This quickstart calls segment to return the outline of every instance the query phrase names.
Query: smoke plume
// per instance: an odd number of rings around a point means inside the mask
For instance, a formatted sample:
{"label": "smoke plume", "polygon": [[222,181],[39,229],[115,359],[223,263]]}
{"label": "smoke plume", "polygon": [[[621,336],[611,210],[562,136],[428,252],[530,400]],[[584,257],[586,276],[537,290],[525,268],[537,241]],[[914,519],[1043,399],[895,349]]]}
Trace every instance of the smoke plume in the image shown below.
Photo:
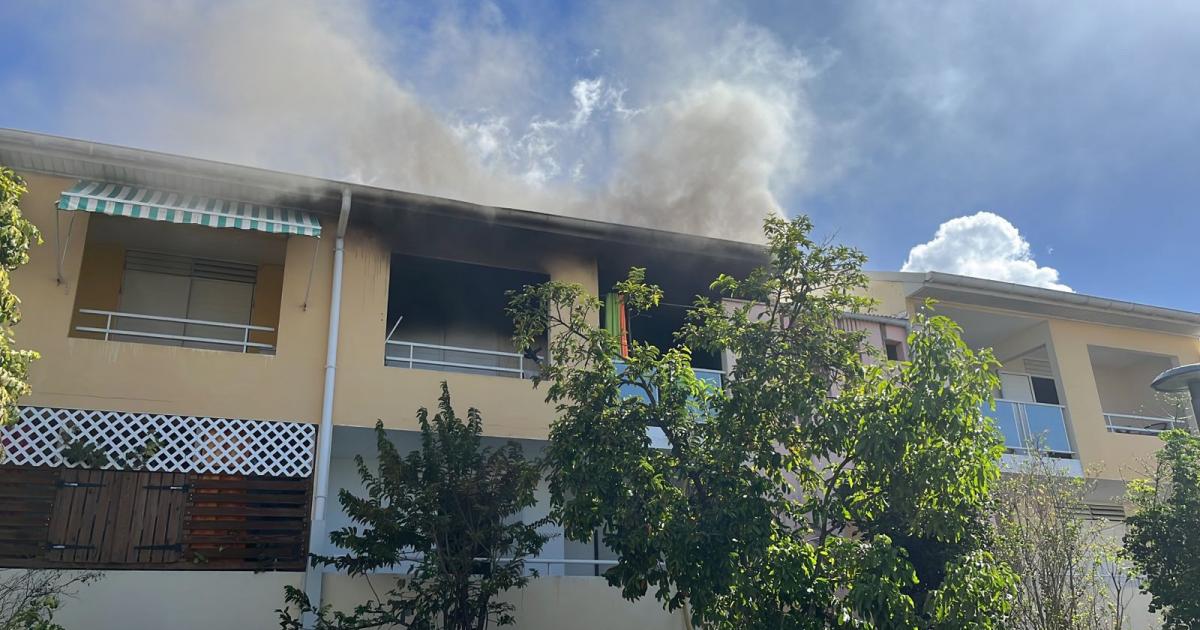
{"label": "smoke plume", "polygon": [[[744,239],[756,238],[763,215],[781,211],[777,196],[805,185],[807,134],[812,124],[802,88],[812,74],[805,59],[762,29],[713,15],[720,7],[667,6],[666,15],[647,20],[637,5],[624,5],[596,14],[593,32],[575,36],[597,44],[590,57],[574,61],[568,80],[551,69],[538,40],[509,24],[491,4],[469,12],[446,10],[420,32],[401,16],[388,22],[360,3],[260,0],[242,3],[130,2],[80,12],[89,32],[106,32],[107,47],[79,46],[79,82],[71,89],[74,116],[103,132],[90,138],[472,201]],[[552,98],[539,97],[545,82],[563,83]]]}

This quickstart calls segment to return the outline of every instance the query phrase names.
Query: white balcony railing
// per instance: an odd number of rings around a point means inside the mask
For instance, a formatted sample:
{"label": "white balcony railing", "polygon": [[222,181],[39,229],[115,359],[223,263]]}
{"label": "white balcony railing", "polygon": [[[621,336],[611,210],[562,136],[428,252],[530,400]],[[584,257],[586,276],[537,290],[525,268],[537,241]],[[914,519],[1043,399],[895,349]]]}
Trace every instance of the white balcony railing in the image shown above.
{"label": "white balcony railing", "polygon": [[[251,332],[272,333],[275,329],[270,327],[163,316],[92,309],[79,309],[80,314],[105,318],[104,326],[75,326],[77,332],[101,334],[104,340],[127,338],[210,345],[240,350],[243,354],[250,350],[269,351],[275,349],[273,344],[250,341]],[[189,329],[201,329],[202,334],[197,334]]]}
{"label": "white balcony railing", "polygon": [[536,360],[521,353],[497,351],[396,340],[387,340],[385,348],[385,364],[394,367],[419,368],[480,374],[485,374],[518,378],[532,378],[538,371]]}
{"label": "white balcony railing", "polygon": [[1178,428],[1187,428],[1186,420],[1169,418],[1116,413],[1103,413],[1108,432],[1129,434],[1156,435],[1165,431]]}
{"label": "white balcony railing", "polygon": [[1038,451],[1057,457],[1074,458],[1075,454],[1071,446],[1065,415],[1065,408],[1061,405],[996,399],[994,411],[985,406],[984,413],[995,420],[999,429],[1005,438],[1005,445],[1012,453],[1023,454]]}

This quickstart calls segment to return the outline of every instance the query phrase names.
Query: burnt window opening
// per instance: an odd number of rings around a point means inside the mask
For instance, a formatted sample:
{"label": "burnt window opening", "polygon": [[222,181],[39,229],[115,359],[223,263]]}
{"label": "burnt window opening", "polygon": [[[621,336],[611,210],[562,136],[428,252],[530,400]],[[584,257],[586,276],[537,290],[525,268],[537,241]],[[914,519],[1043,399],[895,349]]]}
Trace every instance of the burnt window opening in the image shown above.
{"label": "burnt window opening", "polygon": [[[518,355],[512,343],[513,325],[507,312],[508,291],[548,281],[550,277],[545,274],[398,254],[392,257],[387,310],[385,363],[391,366],[529,378],[538,369],[532,353],[528,356]],[[544,356],[546,344],[540,343],[537,355]]]}
{"label": "burnt window opening", "polygon": [[[685,326],[688,307],[676,304],[661,303],[658,307],[648,312],[636,313],[628,310],[626,319],[630,341],[652,345],[662,351],[681,345],[675,334]],[[692,348],[692,367],[700,369],[722,371],[721,356],[717,353],[707,352],[701,349]],[[602,308],[601,321],[606,321],[606,314]]]}

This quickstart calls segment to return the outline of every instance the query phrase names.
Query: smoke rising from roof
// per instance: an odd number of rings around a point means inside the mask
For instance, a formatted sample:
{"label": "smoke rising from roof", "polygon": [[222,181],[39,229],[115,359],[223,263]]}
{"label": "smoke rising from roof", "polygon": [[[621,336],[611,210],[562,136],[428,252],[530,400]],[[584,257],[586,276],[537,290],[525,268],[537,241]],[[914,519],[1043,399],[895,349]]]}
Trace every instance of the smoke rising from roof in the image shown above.
{"label": "smoke rising from roof", "polygon": [[762,29],[732,20],[717,20],[691,5],[656,9],[677,15],[645,20],[636,4],[618,7],[597,16],[592,37],[601,45],[619,28],[622,42],[598,47],[590,59],[581,59],[559,102],[538,102],[530,85],[550,80],[538,42],[509,26],[500,11],[489,4],[470,14],[443,12],[424,36],[380,22],[366,4],[271,0],[241,3],[145,2],[130,0],[118,12],[107,6],[83,18],[91,32],[108,32],[111,49],[80,48],[79,65],[97,67],[90,80],[72,90],[75,115],[101,127],[103,140],[464,200],[743,239],[757,239],[764,215],[780,211],[776,193],[803,185],[809,117],[802,88],[812,74],[804,58]]}

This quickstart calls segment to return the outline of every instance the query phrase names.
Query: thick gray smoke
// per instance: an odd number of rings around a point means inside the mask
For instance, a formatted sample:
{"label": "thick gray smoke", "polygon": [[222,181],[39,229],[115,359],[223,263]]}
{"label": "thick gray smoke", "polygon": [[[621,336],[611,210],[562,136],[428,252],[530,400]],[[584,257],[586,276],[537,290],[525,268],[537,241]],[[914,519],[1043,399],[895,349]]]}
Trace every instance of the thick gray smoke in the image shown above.
{"label": "thick gray smoke", "polygon": [[[92,31],[104,20],[116,51],[106,52],[109,63],[125,54],[142,73],[74,91],[78,115],[105,126],[107,140],[489,204],[534,209],[735,238],[755,239],[763,215],[780,210],[776,194],[804,185],[810,120],[802,88],[811,75],[805,60],[763,30],[738,23],[709,33],[676,31],[713,27],[692,9],[669,30],[626,5],[597,20],[594,38],[611,42],[619,29],[624,42],[594,53],[614,58],[606,76],[582,70],[561,87],[562,102],[545,102],[530,95],[547,81],[537,42],[507,29],[499,12],[488,8],[472,16],[442,15],[425,36],[373,24],[364,5],[262,0],[244,3],[130,2],[88,17]],[[642,53],[661,61],[645,63]]]}

